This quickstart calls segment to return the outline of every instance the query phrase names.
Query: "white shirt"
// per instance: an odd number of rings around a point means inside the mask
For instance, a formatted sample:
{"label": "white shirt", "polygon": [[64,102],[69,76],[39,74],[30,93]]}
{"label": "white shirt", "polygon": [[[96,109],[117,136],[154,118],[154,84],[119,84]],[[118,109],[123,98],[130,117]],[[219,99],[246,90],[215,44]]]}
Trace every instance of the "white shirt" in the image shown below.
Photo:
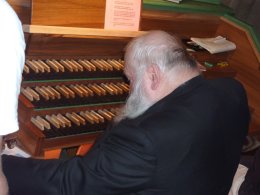
{"label": "white shirt", "polygon": [[246,173],[247,175],[248,168],[241,164],[239,164],[237,170],[233,179],[232,185],[228,195],[238,195],[239,193],[239,189],[241,186],[245,179]]}
{"label": "white shirt", "polygon": [[21,23],[19,19],[14,11],[8,3],[4,0],[0,0],[0,135],[5,135],[16,131],[19,129],[18,120],[18,114],[17,110],[18,104],[18,98],[20,91],[20,87],[25,58],[24,49],[25,51],[25,45],[24,36]]}

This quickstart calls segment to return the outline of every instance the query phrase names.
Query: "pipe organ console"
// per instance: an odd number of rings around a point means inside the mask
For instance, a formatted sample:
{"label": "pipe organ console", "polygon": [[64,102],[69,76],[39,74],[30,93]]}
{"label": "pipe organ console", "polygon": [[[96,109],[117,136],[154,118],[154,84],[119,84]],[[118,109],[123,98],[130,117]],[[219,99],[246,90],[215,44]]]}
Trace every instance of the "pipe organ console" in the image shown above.
{"label": "pipe organ console", "polygon": [[[118,36],[118,32],[103,31],[105,1],[76,1],[72,4],[64,1],[58,5],[56,1],[33,0],[30,5],[26,0],[18,10],[22,14],[23,23],[35,26],[44,26],[44,34],[37,30],[35,32],[25,31],[26,45],[26,60],[23,73],[23,78],[19,100],[19,117],[20,129],[17,136],[18,144],[33,156],[42,157],[46,151],[62,148],[68,148],[77,147],[83,144],[91,144],[104,131],[115,115],[119,107],[123,105],[129,93],[129,86],[123,75],[124,62],[123,57],[125,47],[133,35],[131,31],[128,36]],[[158,23],[164,24],[162,29],[174,34],[177,28],[185,38],[191,36],[197,36],[201,34],[192,34],[194,30],[189,30],[190,19],[198,26],[206,28],[200,20],[188,18],[179,22],[178,17],[172,21],[168,16],[176,16],[172,13],[145,11],[142,15],[141,30],[158,29]],[[205,67],[203,74],[206,78],[223,77],[237,77],[243,80],[241,71],[237,75],[237,61],[233,60],[238,51],[216,54],[212,55],[204,51],[190,53],[203,65],[205,61],[214,64],[221,61],[226,61],[231,65],[227,67]],[[215,25],[216,33],[221,35],[227,33],[229,28],[222,32],[222,26],[227,25],[214,16],[213,24]],[[71,28],[82,28],[84,32],[88,31],[87,27],[94,28],[93,33],[82,35],[67,32]],[[93,17],[89,12],[81,10],[89,7],[93,8]],[[169,24],[175,24],[179,23],[173,31]],[[53,26],[48,34],[45,29]],[[76,14],[68,14],[67,10],[72,12]],[[139,31],[135,36],[145,32]],[[203,33],[208,32],[205,30],[197,33]],[[19,4],[15,0],[13,4]],[[62,32],[63,26],[66,32]],[[215,36],[212,32],[209,36]],[[102,34],[95,33],[102,31]]]}
{"label": "pipe organ console", "polygon": [[[46,150],[75,147],[88,143],[93,143],[96,138],[104,131],[109,123],[111,123],[119,107],[123,105],[129,93],[129,86],[124,78],[123,73],[124,64],[123,57],[123,51],[125,46],[130,39],[119,37],[108,38],[63,36],[61,31],[61,35],[26,33],[27,41],[26,59],[23,74],[23,79],[19,104],[19,110],[20,130],[18,134],[18,141],[24,149],[34,156],[42,156]],[[235,76],[236,72],[229,68],[207,67],[203,73],[206,78],[210,78],[222,76]],[[206,51],[196,52],[195,58],[201,63],[206,60],[217,61],[225,58],[227,54],[217,54],[214,59]]]}
{"label": "pipe organ console", "polygon": [[[44,42],[43,48],[50,49],[46,51],[33,51],[27,50],[27,57],[24,68],[19,107],[20,123],[20,130],[18,135],[18,139],[25,149],[34,156],[41,156],[45,150],[49,150],[57,148],[75,147],[87,143],[92,143],[96,138],[100,134],[105,130],[108,124],[112,122],[113,118],[116,114],[118,108],[122,106],[129,93],[129,86],[123,76],[124,61],[121,56],[109,56],[102,55],[102,51],[96,51],[95,56],[92,58],[91,48],[86,44],[89,51],[85,51],[87,56],[69,56],[68,50],[62,51],[64,56],[61,56],[61,51],[57,51],[57,56],[53,53],[52,48],[57,46],[52,43],[56,41],[48,38]],[[235,71],[227,71],[215,67],[204,72],[204,76],[208,78],[223,76],[235,76]],[[208,58],[206,52],[201,52],[200,55],[195,56],[197,60],[202,61]],[[78,38],[62,38],[58,44],[66,44],[68,40],[72,41],[78,40]],[[70,49],[79,46],[70,43]],[[33,41],[39,41],[36,34],[36,39],[28,44],[34,44]],[[41,52],[49,54],[46,56],[40,56]],[[220,60],[222,55],[217,55]],[[96,56],[99,52],[101,56]]]}
{"label": "pipe organ console", "polygon": [[21,128],[19,132],[19,139],[22,144],[31,154],[36,156],[41,155],[44,149],[58,148],[74,146],[93,141],[106,127],[112,120],[115,115],[117,110],[124,102],[129,92],[129,86],[122,77],[123,63],[122,59],[85,59],[27,59],[24,68],[19,107]]}
{"label": "pipe organ console", "polygon": [[113,120],[119,107],[123,105],[129,93],[129,85],[123,75],[124,64],[122,51],[129,39],[121,38],[105,39],[102,37],[96,38],[96,42],[91,38],[67,37],[29,33],[25,33],[27,38],[26,60],[24,65],[23,78],[19,100],[19,117],[20,129],[18,133],[18,144],[33,156],[38,157],[43,156],[45,151],[60,148],[64,148],[77,147],[83,144],[93,143],[96,138],[100,135]]}
{"label": "pipe organ console", "polygon": [[117,110],[124,102],[129,93],[129,86],[124,80],[122,76],[123,66],[123,59],[83,59],[31,59],[27,58],[24,68],[19,107],[21,128],[19,132],[19,139],[24,146],[32,154],[36,156],[41,155],[44,149],[62,147],[76,146],[95,139],[97,135],[101,133],[112,120],[115,115]]}

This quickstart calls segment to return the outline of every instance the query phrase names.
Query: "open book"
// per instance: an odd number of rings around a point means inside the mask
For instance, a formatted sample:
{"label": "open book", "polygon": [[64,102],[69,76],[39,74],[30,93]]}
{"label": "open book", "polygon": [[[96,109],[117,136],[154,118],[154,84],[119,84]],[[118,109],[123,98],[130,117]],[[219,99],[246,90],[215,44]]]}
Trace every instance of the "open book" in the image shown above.
{"label": "open book", "polygon": [[218,37],[210,38],[196,38],[192,37],[191,40],[200,46],[204,48],[210,52],[212,54],[217,53],[234,50],[236,47],[235,43],[232,42],[221,36],[216,36]]}

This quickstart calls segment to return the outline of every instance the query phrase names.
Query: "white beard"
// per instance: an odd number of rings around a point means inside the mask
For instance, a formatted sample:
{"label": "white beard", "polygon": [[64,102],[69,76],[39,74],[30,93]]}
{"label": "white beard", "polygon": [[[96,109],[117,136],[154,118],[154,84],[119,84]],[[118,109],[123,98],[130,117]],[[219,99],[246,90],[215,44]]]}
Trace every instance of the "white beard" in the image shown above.
{"label": "white beard", "polygon": [[137,117],[144,113],[147,109],[153,105],[153,104],[147,97],[147,96],[142,88],[142,86],[141,82],[135,84],[135,86],[128,98],[125,105],[121,108],[114,119],[114,120],[116,123],[121,121],[123,119],[128,118],[132,119]]}

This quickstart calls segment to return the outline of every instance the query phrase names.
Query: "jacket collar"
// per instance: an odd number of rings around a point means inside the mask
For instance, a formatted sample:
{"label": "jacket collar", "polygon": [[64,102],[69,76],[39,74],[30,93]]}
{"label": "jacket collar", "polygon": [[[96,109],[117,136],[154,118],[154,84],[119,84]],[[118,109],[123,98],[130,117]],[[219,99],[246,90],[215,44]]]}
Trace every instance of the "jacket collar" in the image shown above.
{"label": "jacket collar", "polygon": [[[135,120],[136,122],[145,118],[151,114],[157,111],[159,107],[165,106],[165,104],[171,104],[170,102],[174,101],[175,99],[188,93],[192,93],[192,91],[196,89],[200,86],[205,82],[205,79],[200,75],[197,76],[192,78],[181,85],[174,90],[168,95],[163,98],[157,102],[145,111],[144,113],[137,117],[132,120]],[[127,119],[125,120],[130,120],[128,119]]]}

